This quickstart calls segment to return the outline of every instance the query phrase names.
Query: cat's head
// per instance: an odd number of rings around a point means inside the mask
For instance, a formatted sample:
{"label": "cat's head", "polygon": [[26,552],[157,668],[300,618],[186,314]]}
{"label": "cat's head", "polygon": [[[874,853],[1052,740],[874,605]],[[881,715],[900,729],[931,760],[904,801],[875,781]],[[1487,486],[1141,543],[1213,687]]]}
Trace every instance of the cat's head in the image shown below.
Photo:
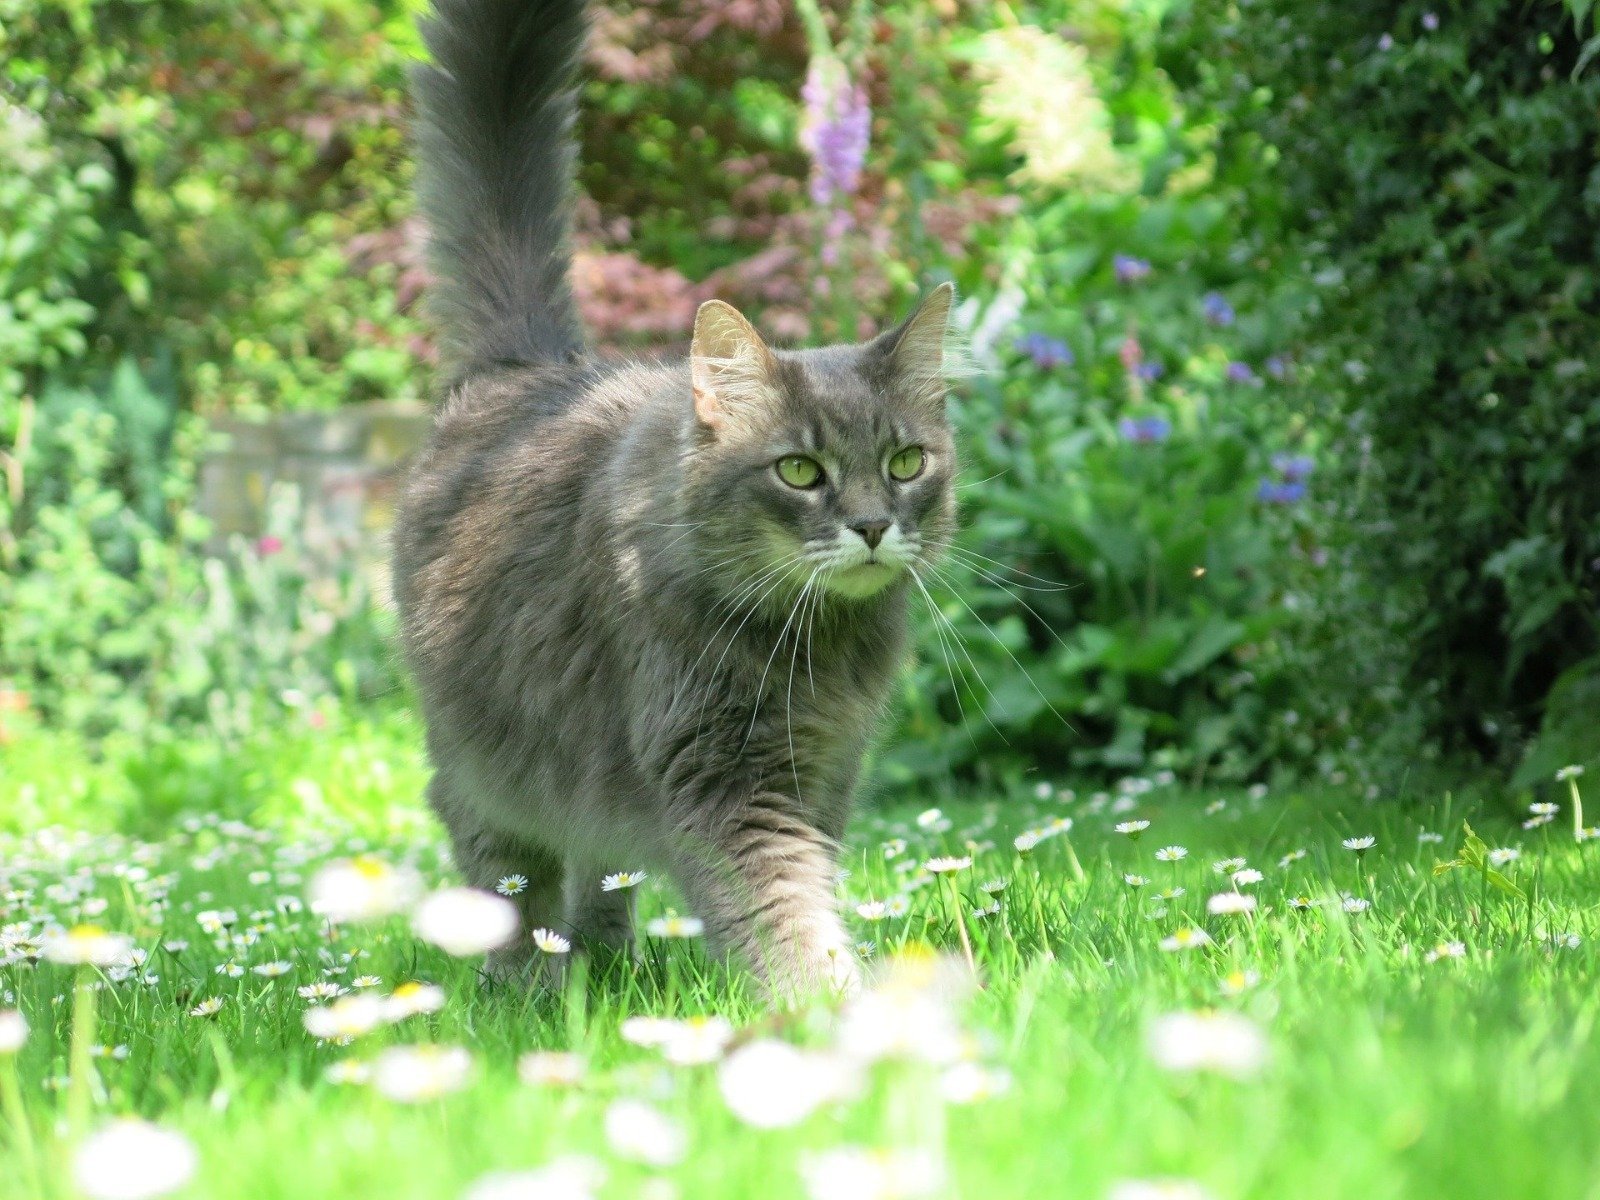
{"label": "cat's head", "polygon": [[741,313],[719,301],[707,302],[697,313],[691,356],[694,405],[689,468],[689,518],[699,523],[699,543],[724,566],[743,576],[766,577],[782,591],[797,581],[811,581],[825,593],[854,600],[876,595],[939,555],[954,531],[955,452],[946,410],[946,332],[954,291],[948,283],[935,289],[908,319],[868,343],[798,351],[772,350]]}

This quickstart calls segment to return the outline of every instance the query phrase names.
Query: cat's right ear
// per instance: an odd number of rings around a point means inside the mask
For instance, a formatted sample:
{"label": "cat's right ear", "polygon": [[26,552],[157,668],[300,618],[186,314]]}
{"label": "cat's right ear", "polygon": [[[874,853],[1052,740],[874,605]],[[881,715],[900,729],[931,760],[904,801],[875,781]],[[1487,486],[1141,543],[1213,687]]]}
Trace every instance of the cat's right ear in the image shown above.
{"label": "cat's right ear", "polygon": [[732,306],[717,299],[702,303],[696,314],[690,357],[695,414],[700,425],[714,432],[769,402],[775,390],[775,357],[749,321]]}

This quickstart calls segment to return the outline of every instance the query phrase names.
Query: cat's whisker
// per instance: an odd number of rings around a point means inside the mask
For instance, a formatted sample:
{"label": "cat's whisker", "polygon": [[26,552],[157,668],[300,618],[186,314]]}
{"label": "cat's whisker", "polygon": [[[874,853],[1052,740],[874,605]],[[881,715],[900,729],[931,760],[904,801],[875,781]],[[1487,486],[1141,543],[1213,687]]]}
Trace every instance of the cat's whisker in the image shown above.
{"label": "cat's whisker", "polygon": [[985,630],[1019,670],[1048,709],[1067,730],[1074,730],[1070,724],[1054,706],[1027,669],[993,629],[957,591],[953,582],[930,564],[924,563],[924,568],[930,572],[936,580],[944,585],[950,593]]}
{"label": "cat's whisker", "polygon": [[776,657],[791,624],[815,577],[815,571],[813,571],[791,610],[781,630],[765,665],[759,682],[755,691],[755,700],[750,723],[740,747],[741,753],[754,733],[764,695],[765,683],[772,664]]}
{"label": "cat's whisker", "polygon": [[[801,626],[797,626],[795,639],[786,691],[786,721],[791,769],[794,776],[797,801],[803,803],[797,757],[795,753],[793,729],[793,709],[792,700],[795,669],[801,646],[801,628],[807,618],[803,616],[801,620]],[[818,571],[814,570],[801,591],[801,603],[805,604],[818,575]],[[811,611],[808,605],[807,612]]]}
{"label": "cat's whisker", "polygon": [[1007,582],[979,567],[974,564],[962,564],[1008,595],[1013,602],[1021,606],[1045,629],[1056,642],[1064,648],[1068,648],[1066,642],[1046,619],[1024,599],[1013,592]]}
{"label": "cat's whisker", "polygon": [[976,745],[976,739],[972,733],[966,714],[945,634],[939,619],[943,615],[938,613],[934,601],[914,570],[907,572],[921,593],[933,619],[933,629],[941,650],[941,654],[964,731],[972,742]]}
{"label": "cat's whisker", "polygon": [[[972,674],[991,701],[997,701],[995,694],[967,649],[958,631],[948,617],[940,610],[920,578],[913,571],[913,577],[921,588],[936,623],[942,622],[949,632],[950,642],[965,661]],[[1002,742],[1009,746],[1009,740],[985,707],[980,709],[986,720]],[[924,569],[930,569],[929,564],[923,563]],[[962,707],[958,698],[958,708]]]}
{"label": "cat's whisker", "polygon": [[[1063,591],[1072,590],[1075,585],[1046,579],[1015,568],[965,547],[953,545],[946,547],[947,552],[954,556],[975,559],[991,565],[995,569],[1024,578],[1033,580],[1046,586],[1026,589],[1041,591]],[[1019,583],[1012,586],[1025,587]]]}

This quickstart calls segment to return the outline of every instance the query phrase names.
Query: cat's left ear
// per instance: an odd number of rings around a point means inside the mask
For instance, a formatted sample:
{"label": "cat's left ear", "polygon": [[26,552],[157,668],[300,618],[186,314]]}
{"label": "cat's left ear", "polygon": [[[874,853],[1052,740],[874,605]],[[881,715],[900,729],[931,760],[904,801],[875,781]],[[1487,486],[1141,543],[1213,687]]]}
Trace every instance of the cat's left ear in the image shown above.
{"label": "cat's left ear", "polygon": [[906,320],[875,339],[874,348],[885,356],[897,381],[910,390],[943,401],[947,368],[947,347],[950,313],[956,296],[952,283],[945,282],[933,289]]}

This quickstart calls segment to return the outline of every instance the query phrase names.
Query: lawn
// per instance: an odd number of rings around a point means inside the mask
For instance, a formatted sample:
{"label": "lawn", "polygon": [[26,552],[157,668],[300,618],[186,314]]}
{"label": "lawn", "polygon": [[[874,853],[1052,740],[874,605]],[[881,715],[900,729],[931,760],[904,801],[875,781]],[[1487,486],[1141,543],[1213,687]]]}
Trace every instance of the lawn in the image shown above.
{"label": "lawn", "polygon": [[[436,885],[450,880],[435,832],[425,820],[397,820],[393,832],[280,830],[195,818],[154,843],[46,830],[0,844],[1,1008],[19,1007],[32,1029],[16,1054],[0,1054],[8,1111],[0,1196],[71,1197],[74,1147],[112,1116],[137,1115],[186,1135],[199,1159],[183,1195],[220,1197],[827,1196],[1539,1197],[1600,1197],[1600,989],[1595,988],[1600,841],[1575,841],[1570,805],[1523,828],[1509,810],[1338,793],[1186,793],[1174,785],[1133,781],[1112,795],[1053,791],[867,814],[855,826],[842,892],[879,979],[865,998],[773,1015],[690,937],[645,936],[638,962],[571,963],[564,987],[531,996],[484,983],[473,956],[454,958],[415,936],[404,916],[334,927],[310,913],[306,897],[324,863],[363,854]],[[132,970],[69,966],[39,958],[41,934],[83,921],[128,934],[149,959]],[[306,1014],[331,1002],[299,994],[321,983],[366,999],[338,1017],[352,1029],[383,1019],[348,1045],[311,1036]],[[96,1194],[141,1195],[137,1151],[102,1142],[87,1181]],[[1479,827],[1500,869],[1434,869],[1461,851],[1463,816]],[[667,914],[674,899],[651,878],[638,891],[644,918]],[[978,974],[973,987],[955,918],[957,891]],[[926,861],[971,856],[971,866],[930,875]],[[464,1050],[417,1058],[394,1048],[425,1044]],[[685,1025],[623,1023],[641,1015],[692,1019]],[[74,1018],[87,1071],[71,1067]],[[1031,829],[1045,834],[1023,854],[1013,840]]]}

